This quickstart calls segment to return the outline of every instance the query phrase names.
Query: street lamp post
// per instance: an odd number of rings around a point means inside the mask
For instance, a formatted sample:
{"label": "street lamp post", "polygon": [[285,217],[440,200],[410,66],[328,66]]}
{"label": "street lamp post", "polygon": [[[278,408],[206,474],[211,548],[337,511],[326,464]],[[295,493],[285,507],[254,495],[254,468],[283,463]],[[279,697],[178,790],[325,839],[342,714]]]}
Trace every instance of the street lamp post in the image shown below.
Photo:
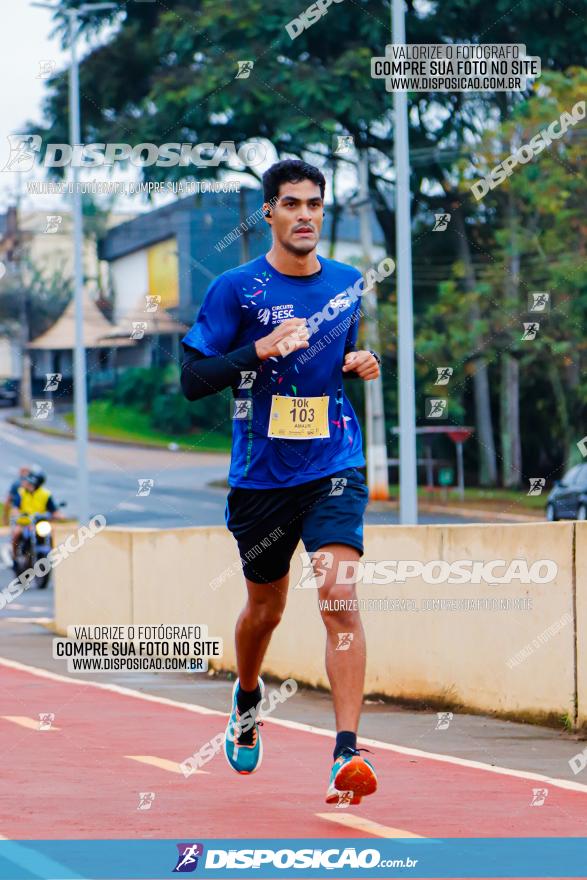
{"label": "street lamp post", "polygon": [[[86,353],[84,341],[83,222],[81,194],[79,190],[79,167],[72,161],[71,171],[73,208],[74,303],[75,308],[74,387],[74,407],[77,460],[77,502],[79,523],[83,524],[88,521],[90,508],[89,499],[89,479],[87,461],[88,429],[86,381]],[[79,103],[79,73],[77,56],[78,18],[86,13],[117,8],[115,3],[97,3],[95,4],[83,4],[78,7],[65,10],[68,17],[70,53],[71,57],[69,75],[69,126],[71,147],[79,145],[81,141]],[[58,11],[59,7],[48,3],[34,2],[33,6]]]}
{"label": "street lamp post", "polygon": [[[396,243],[398,327],[399,443],[399,519],[402,524],[417,523],[418,516],[417,499],[417,471],[415,417],[414,344],[413,317],[412,270],[408,126],[407,92],[394,91],[393,98],[395,126],[394,139],[394,157],[396,177]],[[398,44],[405,43],[404,0],[392,0],[392,42]]]}
{"label": "street lamp post", "polygon": [[[87,419],[86,354],[84,341],[83,264],[83,219],[81,197],[79,190],[79,169],[74,161],[71,168],[71,175],[73,186],[73,238],[74,260],[75,324],[74,373],[74,413],[77,450],[78,484],[78,514],[80,523],[84,524],[89,518],[89,479],[87,463],[88,421]],[[77,38],[78,32],[77,9],[68,10],[71,60],[69,75],[70,140],[72,148],[81,142],[79,104],[79,76],[77,56]]]}
{"label": "street lamp post", "polygon": [[[387,500],[389,496],[388,481],[388,468],[382,379],[380,375],[377,379],[365,383],[365,410],[367,453],[367,477],[369,496],[372,500]],[[370,222],[371,207],[369,191],[369,176],[368,153],[366,148],[360,150],[358,164],[359,192],[356,206],[359,212],[361,242],[365,272],[370,269],[373,257],[373,243]],[[361,301],[365,317],[365,340],[367,349],[381,352],[378,324],[377,288],[375,288]]]}

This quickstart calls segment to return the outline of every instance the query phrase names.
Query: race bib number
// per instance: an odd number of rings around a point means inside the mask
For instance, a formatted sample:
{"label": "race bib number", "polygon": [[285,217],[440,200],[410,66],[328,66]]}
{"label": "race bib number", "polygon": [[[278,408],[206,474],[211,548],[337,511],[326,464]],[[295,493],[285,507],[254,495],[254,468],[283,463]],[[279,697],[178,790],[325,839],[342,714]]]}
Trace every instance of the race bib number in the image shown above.
{"label": "race bib number", "polygon": [[324,438],[329,438],[328,410],[329,396],[315,397],[289,397],[273,395],[269,423],[268,436],[286,439],[301,439]]}

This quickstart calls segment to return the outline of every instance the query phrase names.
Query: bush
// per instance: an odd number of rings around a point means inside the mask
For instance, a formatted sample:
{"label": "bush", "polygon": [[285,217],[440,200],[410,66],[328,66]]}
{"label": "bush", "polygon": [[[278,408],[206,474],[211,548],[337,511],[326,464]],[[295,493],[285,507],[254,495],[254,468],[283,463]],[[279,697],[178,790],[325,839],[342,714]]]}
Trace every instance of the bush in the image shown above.
{"label": "bush", "polygon": [[162,376],[160,368],[130,368],[120,375],[110,397],[113,403],[133,407],[143,412],[147,412],[151,410],[155,398],[161,391]]}
{"label": "bush", "polygon": [[167,431],[177,434],[188,434],[193,427],[192,410],[192,404],[184,398],[182,394],[176,393],[174,394],[158,395],[153,402],[151,412],[150,422],[153,427],[161,431]]}
{"label": "bush", "polygon": [[175,365],[171,364],[164,368],[130,368],[119,377],[116,387],[107,398],[115,405],[129,407],[149,414],[150,424],[158,430],[171,432],[175,434],[188,434],[196,428],[202,431],[211,430],[216,434],[231,436],[231,404],[232,396],[229,389],[219,394],[194,402],[187,401],[179,389],[179,371]]}

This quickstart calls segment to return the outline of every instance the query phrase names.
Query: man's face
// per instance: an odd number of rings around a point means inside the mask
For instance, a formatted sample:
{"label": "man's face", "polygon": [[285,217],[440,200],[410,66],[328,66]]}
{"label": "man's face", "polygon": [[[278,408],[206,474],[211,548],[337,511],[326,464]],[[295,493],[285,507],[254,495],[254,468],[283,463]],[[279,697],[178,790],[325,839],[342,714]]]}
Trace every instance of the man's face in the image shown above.
{"label": "man's face", "polygon": [[316,248],[320,235],[323,219],[323,202],[318,185],[308,180],[304,180],[297,183],[284,183],[280,185],[278,200],[272,207],[265,204],[265,208],[270,207],[271,215],[268,219],[276,240],[287,250],[296,255],[305,255]]}

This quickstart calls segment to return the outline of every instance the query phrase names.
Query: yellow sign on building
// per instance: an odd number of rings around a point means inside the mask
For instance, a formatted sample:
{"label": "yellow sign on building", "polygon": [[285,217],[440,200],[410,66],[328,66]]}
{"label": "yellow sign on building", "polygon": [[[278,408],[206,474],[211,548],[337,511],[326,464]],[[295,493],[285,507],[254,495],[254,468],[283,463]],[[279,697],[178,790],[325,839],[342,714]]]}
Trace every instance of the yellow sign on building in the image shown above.
{"label": "yellow sign on building", "polygon": [[148,248],[147,253],[149,295],[157,295],[161,297],[160,308],[172,308],[179,305],[179,290],[177,244],[175,237],[157,243]]}

